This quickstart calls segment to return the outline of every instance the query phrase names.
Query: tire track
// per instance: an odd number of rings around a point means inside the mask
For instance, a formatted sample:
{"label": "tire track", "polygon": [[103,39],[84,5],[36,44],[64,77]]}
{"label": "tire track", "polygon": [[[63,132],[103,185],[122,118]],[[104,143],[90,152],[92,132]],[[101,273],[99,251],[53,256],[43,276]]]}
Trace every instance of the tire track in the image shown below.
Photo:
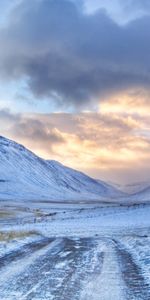
{"label": "tire track", "polygon": [[54,239],[44,238],[37,241],[34,241],[22,246],[21,248],[13,250],[10,252],[6,254],[1,257],[0,258],[0,273],[2,268],[7,266],[11,264],[10,263],[17,261],[17,260],[25,258],[26,256],[31,254],[37,251],[51,243],[53,240]]}
{"label": "tire track", "polygon": [[[27,293],[28,288],[32,288],[36,284],[37,278],[35,273],[35,275],[34,282],[30,281],[32,277],[32,272],[30,274],[30,270],[32,271],[32,269],[34,265],[36,266],[38,261],[42,262],[43,257],[45,258],[47,255],[47,251],[51,251],[52,255],[55,255],[59,250],[60,249],[61,250],[62,243],[62,239],[56,239],[46,246],[39,250],[29,255],[29,256],[19,260],[20,261],[13,262],[3,270],[2,268],[1,272],[2,274],[0,284],[0,299],[7,300],[22,300],[24,295]],[[39,270],[40,268],[40,263],[39,265]],[[28,285],[25,284],[28,282]]]}
{"label": "tire track", "polygon": [[5,299],[4,296],[9,295],[9,299],[13,300],[50,299],[58,300],[62,299],[69,300],[73,300],[80,299],[80,291],[91,274],[99,274],[101,270],[102,258],[101,254],[97,252],[97,242],[93,239],[84,239],[74,240],[65,238],[55,247],[51,249],[47,249],[46,253],[40,257],[23,272],[11,279],[8,284],[5,285],[0,293],[0,298]]}
{"label": "tire track", "polygon": [[[14,265],[15,272],[10,275],[8,271],[6,278],[0,285],[0,299],[7,300],[92,300],[150,300],[150,288],[145,279],[141,268],[134,260],[132,255],[119,240],[115,240],[110,238],[79,238],[75,239],[71,238],[58,238],[54,240],[50,239],[44,239],[41,246],[37,243],[31,243],[23,247],[19,252],[19,259],[16,258],[17,252],[7,256],[2,260],[1,273],[3,276],[4,265],[7,269],[7,261],[10,266]],[[21,261],[24,267],[19,268]],[[43,247],[42,249],[38,247]]]}
{"label": "tire track", "polygon": [[73,240],[68,240],[68,245],[67,243],[66,251],[72,251],[68,255],[68,260],[69,262],[67,267],[64,271],[66,275],[62,281],[60,288],[55,290],[54,295],[54,299],[58,300],[60,299],[71,300],[69,299],[75,300],[80,299],[81,292],[90,276],[94,275],[97,276],[101,271],[103,260],[103,253],[97,253],[97,242],[93,239],[87,238],[89,239],[85,239],[81,238],[78,242],[71,241]]}
{"label": "tire track", "polygon": [[150,287],[148,283],[146,281],[142,273],[142,269],[140,267],[134,260],[131,253],[127,252],[129,251],[117,241],[114,241],[116,245],[116,250],[118,255],[118,259],[120,263],[120,268],[122,272],[122,276],[127,288],[127,300],[150,300]]}
{"label": "tire track", "polygon": [[[61,299],[70,300],[80,299],[80,293],[84,279],[88,276],[91,271],[90,266],[91,268],[91,263],[93,255],[92,251],[95,246],[95,241],[92,239],[86,239],[74,240],[66,238],[64,241],[64,246],[63,251],[59,252],[53,260],[50,267],[47,263],[45,267],[42,274],[43,278],[33,289],[25,298],[26,300],[33,299],[52,299],[59,300]],[[46,269],[50,270],[45,273]]]}
{"label": "tire track", "polygon": [[111,239],[107,238],[103,238],[98,242],[103,245],[104,250],[103,259],[103,263],[101,273],[96,277],[91,278],[85,289],[82,293],[81,300],[126,300],[125,293],[125,287],[124,283],[122,279],[121,272],[119,264],[115,246]]}

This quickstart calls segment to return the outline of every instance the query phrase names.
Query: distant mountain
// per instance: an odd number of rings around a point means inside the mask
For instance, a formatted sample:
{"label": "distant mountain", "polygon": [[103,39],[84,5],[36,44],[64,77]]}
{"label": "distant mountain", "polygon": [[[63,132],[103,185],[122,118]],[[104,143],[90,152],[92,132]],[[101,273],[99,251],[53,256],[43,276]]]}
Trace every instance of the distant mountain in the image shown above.
{"label": "distant mountain", "polygon": [[29,199],[40,200],[55,200],[59,201],[68,200],[101,200],[107,198],[119,197],[123,193],[118,192],[116,188],[102,181],[96,180],[80,172],[64,166],[58,162],[45,160],[39,157],[21,145],[4,137],[0,137],[0,199],[24,199],[31,200]]}
{"label": "distant mountain", "polygon": [[124,194],[125,195],[120,198],[120,203],[130,205],[135,204],[150,203],[150,182],[147,181],[143,182],[138,182],[124,185],[111,183],[111,185],[117,189],[118,190],[122,191]]}
{"label": "distant mountain", "polygon": [[137,182],[123,185],[121,184],[116,184],[111,182],[110,184],[115,187],[116,187],[117,190],[121,190],[123,192],[131,195],[144,192],[144,190],[145,190],[150,187],[150,183],[147,181],[143,181],[145,182]]}
{"label": "distant mountain", "polygon": [[146,187],[145,187],[139,191],[131,195],[130,196],[130,201],[136,203],[143,203],[150,202],[150,185]]}

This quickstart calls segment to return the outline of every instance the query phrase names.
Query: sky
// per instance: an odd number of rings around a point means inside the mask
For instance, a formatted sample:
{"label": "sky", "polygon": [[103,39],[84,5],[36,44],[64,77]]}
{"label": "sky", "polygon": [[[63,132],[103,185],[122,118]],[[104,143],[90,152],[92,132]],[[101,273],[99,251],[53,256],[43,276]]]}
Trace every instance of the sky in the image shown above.
{"label": "sky", "polygon": [[87,173],[94,177],[109,181],[124,183],[150,180],[150,62],[149,58],[150,48],[150,0],[31,0],[0,0],[1,15],[0,22],[0,134],[24,145],[37,154],[46,159],[58,160],[64,164]]}

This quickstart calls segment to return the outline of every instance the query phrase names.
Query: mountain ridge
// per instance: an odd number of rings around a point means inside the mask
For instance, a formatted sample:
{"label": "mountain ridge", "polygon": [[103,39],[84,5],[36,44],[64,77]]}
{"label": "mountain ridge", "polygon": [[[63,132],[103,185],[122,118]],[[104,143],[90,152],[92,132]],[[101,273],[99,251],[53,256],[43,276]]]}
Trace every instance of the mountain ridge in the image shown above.
{"label": "mountain ridge", "polygon": [[58,162],[53,160],[46,160],[38,156],[24,146],[2,136],[0,136],[0,199],[21,199],[56,200],[101,200],[110,197],[116,197],[123,194],[110,185],[99,180],[94,179],[87,175],[81,172],[65,166]]}

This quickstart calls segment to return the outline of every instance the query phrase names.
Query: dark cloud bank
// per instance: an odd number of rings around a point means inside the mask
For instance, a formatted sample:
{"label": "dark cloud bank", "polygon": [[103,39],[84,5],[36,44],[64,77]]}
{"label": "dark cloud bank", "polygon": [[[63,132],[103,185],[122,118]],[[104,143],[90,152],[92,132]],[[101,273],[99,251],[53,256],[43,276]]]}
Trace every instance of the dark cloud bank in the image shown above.
{"label": "dark cloud bank", "polygon": [[150,50],[150,16],[146,16],[133,21],[123,26],[119,25],[112,20],[104,11],[100,10],[91,15],[86,15],[81,7],[72,1],[66,0],[34,0],[30,1],[23,1],[14,10],[11,14],[7,26],[0,30],[0,73],[1,79],[8,80],[17,80],[25,77],[32,92],[37,98],[42,99],[43,97],[56,98],[59,104],[66,105],[73,105],[77,107],[81,105],[86,105],[95,99],[99,99],[113,92],[125,90],[129,88],[144,88],[149,90],[150,80],[150,62],[149,58]]}

